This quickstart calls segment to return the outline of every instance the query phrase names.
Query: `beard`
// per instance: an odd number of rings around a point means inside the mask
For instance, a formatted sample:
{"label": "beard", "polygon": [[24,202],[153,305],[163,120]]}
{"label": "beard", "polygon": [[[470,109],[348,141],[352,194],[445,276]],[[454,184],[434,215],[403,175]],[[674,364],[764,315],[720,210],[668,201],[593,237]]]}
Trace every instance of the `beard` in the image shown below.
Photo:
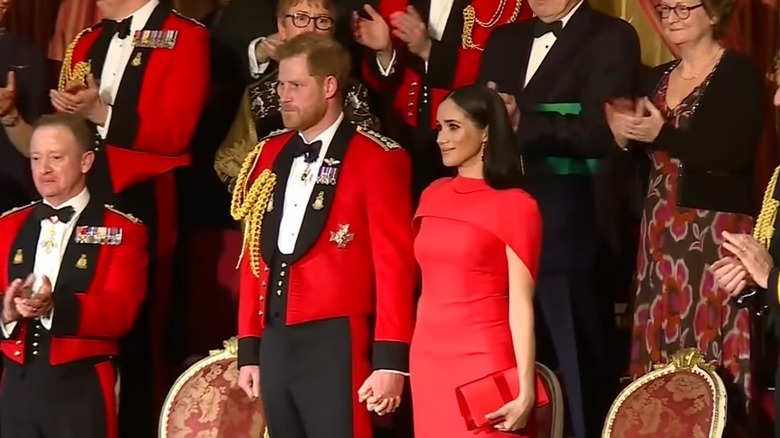
{"label": "beard", "polygon": [[304,131],[314,126],[322,120],[325,115],[328,107],[324,104],[304,109],[297,107],[290,107],[281,111],[282,120],[285,128],[291,130]]}

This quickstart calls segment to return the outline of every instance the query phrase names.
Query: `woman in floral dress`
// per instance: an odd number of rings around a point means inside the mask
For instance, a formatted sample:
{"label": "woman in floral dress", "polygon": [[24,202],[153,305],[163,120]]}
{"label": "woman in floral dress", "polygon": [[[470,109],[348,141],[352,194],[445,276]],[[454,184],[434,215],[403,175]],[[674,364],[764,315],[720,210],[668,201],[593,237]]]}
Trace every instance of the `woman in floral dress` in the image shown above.
{"label": "woman in floral dress", "polygon": [[720,288],[708,268],[724,254],[722,232],[750,233],[756,207],[753,195],[753,173],[755,152],[762,130],[762,84],[760,76],[747,57],[724,49],[718,42],[734,4],[733,0],[686,0],[682,2],[662,0],[657,7],[665,33],[680,49],[681,59],[658,67],[652,73],[646,89],[648,98],[629,104],[607,106],[607,118],[617,143],[624,148],[645,151],[650,160],[650,175],[644,207],[635,279],[634,314],[630,374],[635,378],[651,370],[653,364],[666,362],[669,356],[682,348],[695,347],[720,368],[737,411],[744,412],[750,397],[750,321],[747,309],[739,309],[726,291]]}

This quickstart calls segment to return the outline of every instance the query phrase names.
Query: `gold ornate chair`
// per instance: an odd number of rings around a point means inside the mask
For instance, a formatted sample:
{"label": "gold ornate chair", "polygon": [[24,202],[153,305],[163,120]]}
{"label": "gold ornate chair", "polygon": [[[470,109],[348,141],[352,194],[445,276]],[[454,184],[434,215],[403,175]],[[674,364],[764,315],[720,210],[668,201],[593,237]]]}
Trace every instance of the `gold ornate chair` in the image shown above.
{"label": "gold ornate chair", "polygon": [[256,400],[250,400],[238,385],[238,375],[237,357],[238,343],[237,338],[231,338],[223,343],[225,349],[212,351],[209,356],[200,360],[187,369],[175,382],[167,397],[161,414],[158,437],[163,438],[253,438],[268,437],[261,403]]}
{"label": "gold ornate chair", "polygon": [[542,381],[546,390],[549,395],[550,403],[536,409],[535,416],[538,433],[538,438],[562,438],[564,433],[564,399],[560,383],[557,377],[549,368],[542,364],[537,362],[536,365],[536,370]]}
{"label": "gold ornate chair", "polygon": [[639,378],[622,391],[611,407],[603,431],[602,438],[638,438],[653,437],[676,438],[721,438],[725,424],[727,399],[723,381],[714,371],[714,367],[706,363],[702,354],[696,348],[688,348],[671,355],[669,364],[657,365],[653,371]]}

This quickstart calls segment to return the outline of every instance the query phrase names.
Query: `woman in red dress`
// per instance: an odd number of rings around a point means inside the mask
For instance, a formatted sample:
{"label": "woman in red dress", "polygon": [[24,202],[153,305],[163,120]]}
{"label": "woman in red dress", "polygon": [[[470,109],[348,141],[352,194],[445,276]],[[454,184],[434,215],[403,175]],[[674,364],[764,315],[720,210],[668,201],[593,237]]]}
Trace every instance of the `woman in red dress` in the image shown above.
{"label": "woman in red dress", "polygon": [[484,85],[473,85],[453,91],[437,109],[438,143],[445,165],[457,169],[457,177],[437,180],[423,193],[414,222],[416,236],[415,253],[422,272],[422,295],[419,302],[417,322],[411,348],[410,369],[416,438],[460,438],[482,436],[479,431],[469,431],[460,413],[456,395],[457,387],[499,371],[517,367],[520,389],[518,397],[488,416],[495,430],[491,437],[510,436],[503,432],[523,430],[529,436],[536,436],[533,423],[536,381],[533,296],[541,243],[541,217],[535,200],[519,188],[523,163],[514,144],[505,108],[499,96]]}

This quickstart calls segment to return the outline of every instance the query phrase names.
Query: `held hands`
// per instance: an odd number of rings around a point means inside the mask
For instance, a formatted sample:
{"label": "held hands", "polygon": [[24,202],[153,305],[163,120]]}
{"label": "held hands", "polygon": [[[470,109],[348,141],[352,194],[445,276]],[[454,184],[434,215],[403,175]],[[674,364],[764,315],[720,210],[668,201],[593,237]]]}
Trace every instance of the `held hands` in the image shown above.
{"label": "held hands", "polygon": [[769,274],[774,264],[772,257],[752,236],[745,234],[735,234],[725,231],[722,233],[724,238],[723,247],[734,255],[720,260],[712,265],[710,269],[714,274],[719,283],[723,287],[733,295],[741,292],[751,280],[761,288],[767,288]]}
{"label": "held hands", "polygon": [[9,70],[7,77],[7,83],[5,87],[0,88],[0,116],[9,116],[16,112],[16,90],[15,71]]}
{"label": "held hands", "polygon": [[512,95],[498,91],[498,88],[496,83],[492,81],[487,82],[487,87],[497,92],[499,96],[503,102],[507,111],[513,131],[517,132],[519,126],[520,118],[520,111],[515,97]]}
{"label": "held hands", "polygon": [[243,389],[246,394],[249,398],[254,400],[260,397],[259,389],[260,383],[260,370],[258,365],[245,365],[240,368],[238,384],[241,389]]}
{"label": "held hands", "polygon": [[258,64],[263,64],[272,60],[277,61],[276,50],[284,41],[278,32],[265,38],[257,43],[255,47],[255,56]]}
{"label": "held hands", "polygon": [[63,91],[55,90],[50,90],[50,96],[51,102],[56,110],[62,112],[79,114],[85,117],[94,123],[101,126],[105,125],[108,115],[108,106],[99,98],[99,86],[91,73],[87,78],[86,88],[83,83],[73,82],[67,82]]}
{"label": "held hands", "polygon": [[515,431],[525,427],[532,412],[534,407],[534,399],[533,394],[521,394],[519,397],[511,401],[496,411],[486,415],[486,418],[491,421],[504,419],[494,426],[495,429],[505,432]]}
{"label": "held hands", "polygon": [[404,376],[401,374],[378,370],[370,375],[358,391],[359,402],[366,402],[367,410],[376,412],[379,415],[389,414],[395,411],[400,405],[404,382]]}

